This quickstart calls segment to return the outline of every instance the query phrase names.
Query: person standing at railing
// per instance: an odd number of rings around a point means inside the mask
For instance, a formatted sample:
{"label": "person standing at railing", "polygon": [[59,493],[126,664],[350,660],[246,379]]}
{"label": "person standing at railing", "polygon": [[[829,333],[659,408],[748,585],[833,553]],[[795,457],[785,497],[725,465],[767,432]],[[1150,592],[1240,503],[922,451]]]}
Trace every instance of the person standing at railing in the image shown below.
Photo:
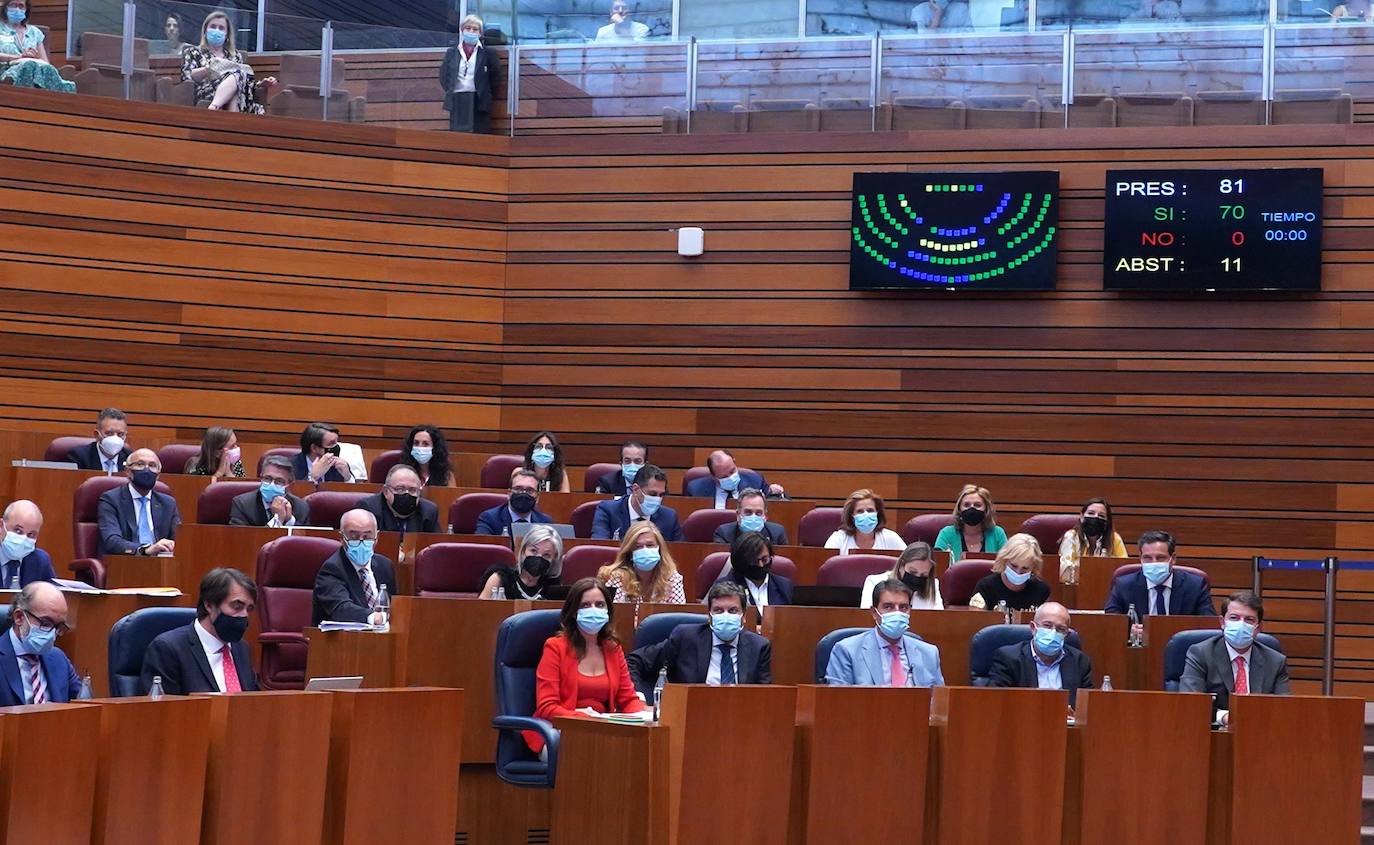
{"label": "person standing at railing", "polygon": [[630,8],[626,0],[614,0],[611,7],[609,24],[600,28],[597,33],[595,40],[599,42],[608,41],[623,41],[627,40],[642,41],[649,37],[650,30],[647,25],[630,19]]}
{"label": "person standing at railing", "polygon": [[450,117],[450,131],[484,134],[490,132],[491,112],[495,91],[499,86],[501,69],[499,60],[494,53],[482,44],[483,20],[475,15],[468,15],[462,22],[460,43],[449,48],[444,57],[439,74],[445,93],[444,107]]}
{"label": "person standing at railing", "polygon": [[215,10],[204,19],[199,46],[187,46],[183,53],[182,78],[195,82],[195,102],[210,109],[263,114],[267,91],[277,83],[273,76],[257,81],[243,54],[236,49],[233,28],[227,15]]}
{"label": "person standing at railing", "polygon": [[950,2],[950,0],[925,0],[914,7],[909,18],[919,31],[937,31],[946,32],[969,31],[973,28],[968,2]]}
{"label": "person standing at railing", "polygon": [[75,92],[75,83],[62,78],[57,70],[49,62],[44,43],[44,34],[38,26],[28,24],[30,0],[6,0],[4,21],[0,21],[0,81],[22,87],[68,92]]}

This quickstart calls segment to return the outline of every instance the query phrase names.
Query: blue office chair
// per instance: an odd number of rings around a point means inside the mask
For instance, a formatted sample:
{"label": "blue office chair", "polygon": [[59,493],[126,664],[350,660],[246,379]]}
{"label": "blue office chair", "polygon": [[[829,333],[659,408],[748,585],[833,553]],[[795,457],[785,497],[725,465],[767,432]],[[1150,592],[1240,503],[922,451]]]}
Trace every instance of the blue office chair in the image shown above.
{"label": "blue office chair", "polygon": [[[560,610],[524,611],[504,619],[498,631],[495,654],[496,714],[492,725],[499,731],[496,755],[496,772],[501,780],[516,786],[553,788],[556,774],[560,734],[549,721],[533,717],[536,700],[536,672],[546,641],[559,630]],[[544,739],[548,762],[543,762],[530,749],[520,732],[527,730],[539,733]]]}
{"label": "blue office chair", "polygon": [[816,645],[814,671],[817,684],[826,684],[826,669],[834,646],[840,641],[872,629],[867,627],[853,627],[838,629],[827,634]]}
{"label": "blue office chair", "polygon": [[[1006,625],[1000,624],[985,627],[976,633],[970,643],[970,679],[973,686],[991,686],[990,672],[996,650],[1009,645],[1018,644],[1031,638],[1029,626],[1025,624]],[[1066,639],[1067,645],[1080,650],[1083,648],[1077,631],[1071,630]]]}
{"label": "blue office chair", "polygon": [[683,624],[701,624],[709,621],[709,616],[699,613],[665,612],[650,615],[641,620],[634,636],[633,651],[657,644],[668,638],[674,629]]}
{"label": "blue office chair", "polygon": [[[1172,636],[1164,648],[1164,691],[1179,691],[1181,679],[1185,667],[1187,651],[1191,646],[1220,635],[1220,628],[1211,628],[1182,631]],[[1284,653],[1279,641],[1274,636],[1261,632],[1256,638],[1259,643]]]}
{"label": "blue office chair", "polygon": [[145,653],[152,640],[163,633],[192,623],[196,618],[196,609],[176,607],[152,607],[138,610],[118,620],[108,634],[108,665],[111,697],[131,697],[141,695],[140,683]]}

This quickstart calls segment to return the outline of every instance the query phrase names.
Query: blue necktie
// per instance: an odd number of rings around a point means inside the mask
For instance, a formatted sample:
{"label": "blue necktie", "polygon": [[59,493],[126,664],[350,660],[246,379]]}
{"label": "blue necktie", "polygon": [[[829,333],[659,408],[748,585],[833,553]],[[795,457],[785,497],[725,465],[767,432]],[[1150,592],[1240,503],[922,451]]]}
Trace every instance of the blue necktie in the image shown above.
{"label": "blue necktie", "polygon": [[138,498],[140,512],[138,516],[138,535],[140,545],[147,545],[155,542],[149,509],[149,497],[143,496]]}
{"label": "blue necktie", "polygon": [[735,670],[733,662],[731,658],[731,645],[727,643],[723,643],[718,646],[721,653],[721,685],[734,685],[737,683]]}
{"label": "blue necktie", "polygon": [[1163,584],[1155,587],[1154,615],[1163,616],[1168,614],[1164,599],[1164,589]]}

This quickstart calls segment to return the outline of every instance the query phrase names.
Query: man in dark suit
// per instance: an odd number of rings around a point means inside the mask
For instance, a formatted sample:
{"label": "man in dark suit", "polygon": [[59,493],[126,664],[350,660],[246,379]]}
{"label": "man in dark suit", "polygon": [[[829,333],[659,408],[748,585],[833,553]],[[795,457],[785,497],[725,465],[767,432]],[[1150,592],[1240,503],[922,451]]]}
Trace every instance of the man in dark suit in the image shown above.
{"label": "man in dark suit", "polygon": [[500,83],[501,65],[496,55],[481,42],[484,24],[477,15],[468,15],[461,24],[461,42],[446,51],[441,65],[439,77],[445,93],[444,109],[450,113],[450,130],[484,134],[490,132],[490,113],[492,109],[494,94]]}
{"label": "man in dark suit", "polygon": [[744,592],[747,604],[756,607],[761,617],[769,606],[792,604],[793,585],[789,578],[772,573],[773,545],[766,535],[758,532],[746,532],[737,538],[731,549],[729,571],[724,571],[715,584],[734,583]]}
{"label": "man in dark suit", "polygon": [[655,465],[646,464],[638,472],[629,495],[616,499],[604,501],[598,504],[594,516],[591,537],[595,539],[621,539],[633,522],[647,520],[653,523],[669,542],[680,541],[682,534],[677,514],[674,509],[661,505],[667,490],[667,475]]}
{"label": "man in dark suit", "polygon": [[406,464],[397,464],[389,470],[382,491],[359,500],[355,505],[374,514],[382,531],[397,531],[403,533],[436,533],[440,532],[438,507],[435,503],[420,496],[422,486],[418,473]]}
{"label": "man in dark suit", "polygon": [[1180,680],[1180,690],[1186,692],[1206,692],[1216,695],[1218,718],[1223,725],[1229,723],[1230,695],[1261,694],[1289,695],[1290,691],[1286,658],[1282,652],[1256,641],[1264,618],[1262,600],[1250,590],[1232,593],[1224,604],[1219,635],[1189,647],[1184,670]]}
{"label": "man in dark suit", "polygon": [[155,677],[161,677],[163,692],[173,695],[187,695],[192,693],[254,691],[258,689],[250,651],[243,638],[256,605],[257,588],[252,579],[236,568],[215,568],[205,575],[199,586],[196,622],[162,633],[150,643],[145,654],[141,678],[141,690],[145,695],[151,688]]}
{"label": "man in dark suit", "polygon": [[713,498],[715,508],[725,508],[732,498],[737,499],[741,490],[752,488],[774,497],[785,497],[785,492],[781,485],[767,483],[761,474],[750,470],[737,469],[732,453],[723,449],[709,453],[706,464],[711,476],[692,480],[687,486],[686,495],[690,497]]}
{"label": "man in dark suit", "polygon": [[0,707],[42,703],[64,703],[80,697],[81,682],[71,662],[55,644],[56,639],[67,632],[68,607],[63,594],[52,584],[40,581],[27,586],[17,596],[0,638],[0,674],[5,682],[0,685]]}
{"label": "man in dark suit", "polygon": [[312,619],[315,626],[325,620],[382,624],[385,618],[376,608],[381,588],[386,587],[389,597],[397,595],[393,561],[373,552],[378,533],[375,515],[365,509],[354,509],[345,513],[341,519],[342,544],[339,550],[324,562],[316,578],[313,595]]}
{"label": "man in dark suit", "polygon": [[0,544],[0,588],[16,589],[37,581],[50,581],[57,577],[48,554],[35,546],[43,524],[43,515],[35,503],[27,500],[19,500],[10,504],[3,513],[3,523],[0,528],[5,533]]}
{"label": "man in dark suit", "polygon": [[131,454],[126,463],[126,472],[130,482],[107,491],[99,498],[97,515],[101,550],[103,554],[124,554],[153,555],[173,552],[175,533],[181,521],[176,502],[172,496],[156,491],[155,487],[161,466],[156,453],[149,449],[139,449]]}
{"label": "man in dark suit", "polygon": [[1181,615],[1216,616],[1208,584],[1201,577],[1174,567],[1176,546],[1174,538],[1165,531],[1151,530],[1141,536],[1139,543],[1141,570],[1115,578],[1104,612],[1126,614],[1132,605],[1142,620],[1148,615]]}
{"label": "man in dark suit", "polygon": [[287,492],[287,487],[292,481],[294,474],[291,460],[279,455],[272,455],[264,458],[259,489],[236,496],[231,502],[230,525],[249,525],[263,527],[289,527],[308,524],[309,506],[304,500]]}
{"label": "man in dark suit", "polygon": [[1091,689],[1093,685],[1091,660],[1084,652],[1066,644],[1065,640],[1070,630],[1070,615],[1066,607],[1056,602],[1048,602],[1039,607],[1031,624],[1032,638],[1027,641],[1002,647],[995,652],[990,673],[991,686],[1068,690],[1070,710],[1076,706],[1077,689]]}
{"label": "man in dark suit", "polygon": [[670,683],[720,685],[771,683],[771,645],[767,639],[742,627],[746,597],[739,585],[718,582],[707,593],[708,622],[679,625],[664,641],[629,653],[627,662],[635,687],[647,695],[651,694],[661,670],[667,669],[667,679]]}
{"label": "man in dark suit", "polygon": [[519,468],[512,473],[508,503],[485,511],[478,516],[476,534],[499,536],[512,536],[512,523],[552,523],[552,518],[536,509],[538,498],[538,479],[533,471]]}
{"label": "man in dark suit", "polygon": [[331,424],[318,422],[309,425],[303,430],[299,442],[300,450],[294,457],[292,464],[294,478],[309,481],[317,485],[327,482],[350,483],[354,481],[352,469],[347,460],[341,457],[342,448],[339,443],[339,429]]}
{"label": "man in dark suit", "polygon": [[66,456],[66,461],[77,464],[79,469],[105,472],[111,475],[121,471],[130,453],[126,445],[128,429],[126,414],[120,410],[112,407],[101,411],[94,430],[95,440],[88,445],[70,450]]}
{"label": "man in dark suit", "polygon": [[713,542],[729,544],[733,544],[739,535],[750,532],[763,533],[775,545],[787,545],[787,536],[785,528],[778,523],[767,521],[766,504],[767,498],[758,488],[747,488],[741,491],[737,503],[737,521],[720,525],[714,533]]}
{"label": "man in dark suit", "polygon": [[618,497],[626,495],[628,491],[627,485],[632,484],[638,472],[647,462],[648,447],[638,440],[626,440],[621,447],[621,469],[602,476],[597,483],[595,492],[614,495]]}

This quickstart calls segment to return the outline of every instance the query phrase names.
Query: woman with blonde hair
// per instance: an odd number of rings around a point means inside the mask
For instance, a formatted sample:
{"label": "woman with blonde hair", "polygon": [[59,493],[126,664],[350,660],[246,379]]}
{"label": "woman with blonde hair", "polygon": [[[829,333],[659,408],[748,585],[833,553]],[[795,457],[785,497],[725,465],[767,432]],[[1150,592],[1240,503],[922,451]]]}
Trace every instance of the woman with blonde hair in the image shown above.
{"label": "woman with blonde hair", "polygon": [[835,549],[841,554],[873,549],[882,550],[899,550],[905,548],[905,542],[899,534],[887,527],[884,499],[873,491],[865,488],[852,492],[842,507],[841,527],[831,534],[824,544],[824,548]]}
{"label": "woman with blonde hair", "polygon": [[499,597],[495,590],[500,589],[505,599],[518,599],[539,600],[545,589],[559,584],[564,551],[562,539],[557,530],[548,524],[534,524],[520,541],[515,567],[498,564],[492,566],[482,575],[483,588],[478,598],[490,599]]}
{"label": "woman with blonde hair", "polygon": [[1040,577],[1043,570],[1043,556],[1038,542],[1031,534],[1019,533],[1009,538],[999,551],[990,574],[978,582],[968,606],[980,609],[994,609],[1004,601],[1007,608],[1013,610],[1029,610],[1039,607],[1050,599],[1050,586]]}
{"label": "woman with blonde hair", "polygon": [[945,609],[934,567],[931,545],[918,541],[907,546],[891,568],[868,577],[862,587],[860,608],[872,607],[872,594],[875,587],[887,580],[895,579],[900,581],[913,591],[911,602],[911,610],[931,609],[938,610]]}
{"label": "woman with blonde hair", "polygon": [[951,563],[957,563],[970,553],[997,553],[1007,541],[1005,531],[996,524],[996,508],[990,493],[987,489],[974,484],[966,484],[955,499],[952,515],[954,522],[940,530],[934,545],[935,549],[949,551]]}
{"label": "woman with blonde hair", "polygon": [[246,63],[246,58],[235,46],[234,29],[227,15],[221,11],[213,11],[204,19],[199,45],[187,46],[183,52],[182,78],[195,83],[195,101],[197,105],[206,104],[209,109],[263,114],[266,91],[277,82],[273,76],[255,82],[253,69]]}
{"label": "woman with blonde hair", "polygon": [[626,532],[616,559],[598,572],[597,580],[614,590],[614,602],[684,604],[686,600],[682,577],[662,535],[656,526],[647,521],[633,523]]}

